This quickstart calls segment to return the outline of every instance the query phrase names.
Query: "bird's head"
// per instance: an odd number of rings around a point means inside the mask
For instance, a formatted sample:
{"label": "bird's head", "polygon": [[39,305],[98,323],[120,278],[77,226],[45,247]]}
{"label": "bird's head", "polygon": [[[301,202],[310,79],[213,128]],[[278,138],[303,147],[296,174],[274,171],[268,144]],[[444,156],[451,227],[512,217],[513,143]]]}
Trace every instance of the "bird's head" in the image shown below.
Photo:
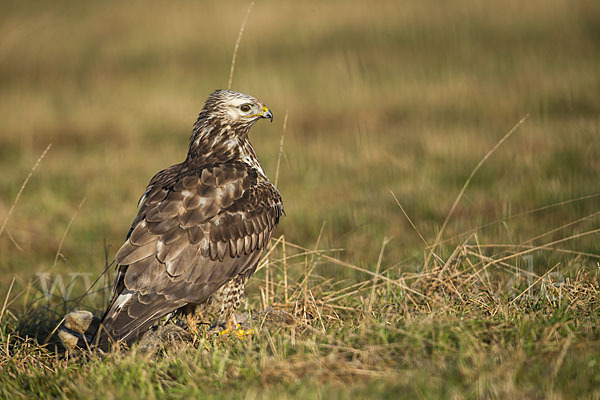
{"label": "bird's head", "polygon": [[190,148],[188,152],[188,160],[193,160],[204,163],[248,157],[257,158],[247,136],[252,125],[261,118],[267,118],[273,121],[273,114],[263,103],[251,96],[231,90],[216,90],[208,98],[194,125],[194,130],[190,142]]}
{"label": "bird's head", "polygon": [[230,90],[216,90],[210,95],[205,104],[203,111],[208,117],[213,116],[231,125],[238,126],[250,126],[259,119],[266,118],[273,120],[273,114],[262,102],[251,96],[238,92]]}

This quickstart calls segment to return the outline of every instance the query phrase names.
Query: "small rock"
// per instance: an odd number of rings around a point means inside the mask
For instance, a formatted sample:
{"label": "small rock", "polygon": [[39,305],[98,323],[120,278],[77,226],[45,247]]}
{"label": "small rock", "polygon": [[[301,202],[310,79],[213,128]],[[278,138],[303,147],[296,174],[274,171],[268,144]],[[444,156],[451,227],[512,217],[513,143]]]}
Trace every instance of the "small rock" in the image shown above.
{"label": "small rock", "polygon": [[58,335],[65,348],[72,351],[88,348],[91,341],[99,326],[100,319],[92,314],[91,312],[83,310],[77,310],[66,315],[64,323],[59,329]]}
{"label": "small rock", "polygon": [[98,328],[100,321],[100,319],[92,314],[91,312],[83,310],[78,310],[70,313],[65,316],[65,321],[64,325],[66,328],[82,334],[91,335],[95,333]]}

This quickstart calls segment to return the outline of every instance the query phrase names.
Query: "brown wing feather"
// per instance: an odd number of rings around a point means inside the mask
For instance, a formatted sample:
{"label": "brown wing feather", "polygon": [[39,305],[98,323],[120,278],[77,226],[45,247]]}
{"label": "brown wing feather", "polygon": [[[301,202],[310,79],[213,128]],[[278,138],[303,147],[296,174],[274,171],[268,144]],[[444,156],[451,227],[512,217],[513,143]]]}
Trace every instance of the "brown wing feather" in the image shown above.
{"label": "brown wing feather", "polygon": [[152,179],[141,201],[140,209],[126,241],[117,253],[115,260],[120,265],[113,299],[103,319],[103,329],[98,339],[100,343],[108,343],[108,338],[130,342],[163,316],[189,303],[200,304],[232,277],[245,273],[251,274],[283,211],[279,194],[270,183],[258,181],[256,172],[243,163],[210,166],[199,171],[186,171],[182,163],[163,171]]}

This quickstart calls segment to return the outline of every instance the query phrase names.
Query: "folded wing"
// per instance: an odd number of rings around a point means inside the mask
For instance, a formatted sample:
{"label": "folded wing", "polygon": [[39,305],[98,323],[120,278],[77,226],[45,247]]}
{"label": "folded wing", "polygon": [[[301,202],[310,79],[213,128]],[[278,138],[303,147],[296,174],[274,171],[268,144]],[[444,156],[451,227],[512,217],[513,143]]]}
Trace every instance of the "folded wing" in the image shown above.
{"label": "folded wing", "polygon": [[176,170],[179,165],[163,171],[153,178],[140,202],[141,206],[127,239],[115,257],[119,267],[112,300],[102,322],[102,326],[96,339],[100,346],[106,348],[109,340],[131,342],[161,317],[189,303],[200,304],[230,279],[240,274],[253,273],[261,253],[266,246],[283,210],[279,193],[268,181],[259,181],[257,174],[241,162],[223,165],[214,165],[196,171]]}

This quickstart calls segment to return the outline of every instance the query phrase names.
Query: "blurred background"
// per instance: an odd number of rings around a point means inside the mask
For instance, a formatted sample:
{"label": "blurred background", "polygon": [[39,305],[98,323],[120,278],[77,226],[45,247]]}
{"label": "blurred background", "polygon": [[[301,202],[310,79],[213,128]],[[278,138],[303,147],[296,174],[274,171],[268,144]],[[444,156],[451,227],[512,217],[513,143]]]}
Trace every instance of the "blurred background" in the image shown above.
{"label": "blurred background", "polygon": [[[373,269],[384,237],[393,237],[384,254],[384,265],[404,264],[410,269],[422,262],[424,246],[389,193],[393,191],[425,239],[432,243],[465,180],[482,157],[527,113],[529,119],[500,147],[475,176],[442,236],[449,251],[467,237],[456,235],[476,228],[479,243],[538,245],[599,227],[600,196],[600,3],[592,0],[474,1],[380,1],[375,5],[363,1],[293,2],[257,1],[248,19],[239,50],[232,88],[258,97],[274,111],[274,124],[258,123],[250,136],[268,176],[275,178],[284,118],[288,116],[278,181],[287,212],[278,229],[290,242],[313,248],[322,229],[320,248],[339,249],[335,257]],[[154,173],[185,158],[192,124],[211,91],[226,87],[235,40],[250,2],[143,1],[3,1],[0,25],[0,222],[4,221],[28,173],[47,145],[53,144],[25,188],[0,238],[0,287],[6,288],[15,275],[17,284],[24,285],[39,271],[100,273],[121,244],[136,213],[136,202]],[[563,243],[562,247],[598,255],[600,243],[596,234]],[[323,264],[321,274],[349,273]],[[521,215],[560,202],[564,204]]]}

